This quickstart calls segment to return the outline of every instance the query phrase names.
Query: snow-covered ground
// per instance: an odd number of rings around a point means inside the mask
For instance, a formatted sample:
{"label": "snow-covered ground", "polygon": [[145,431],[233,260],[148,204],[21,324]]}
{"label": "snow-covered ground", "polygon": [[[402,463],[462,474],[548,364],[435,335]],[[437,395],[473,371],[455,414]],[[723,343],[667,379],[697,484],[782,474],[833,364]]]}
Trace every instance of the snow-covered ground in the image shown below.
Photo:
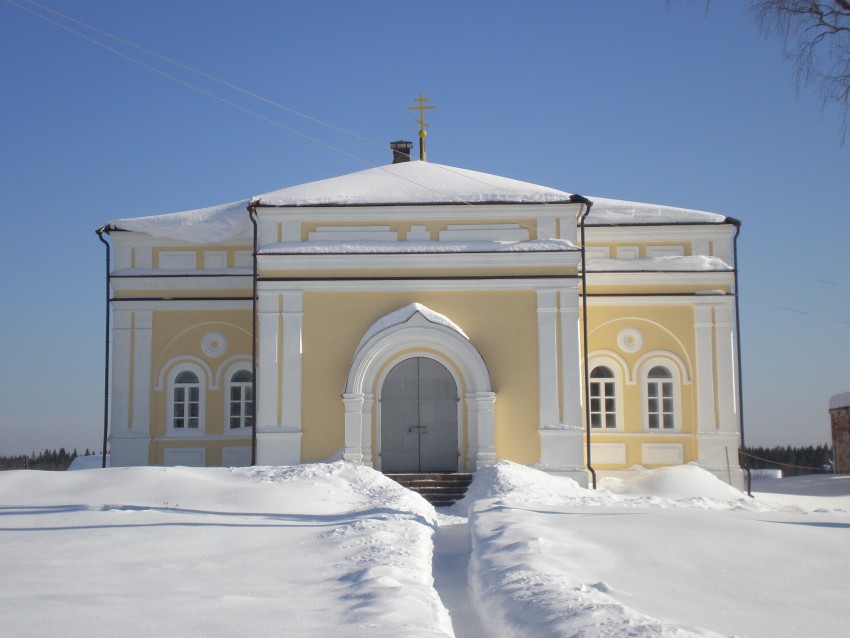
{"label": "snow-covered ground", "polygon": [[646,472],[628,481],[607,480],[598,492],[582,489],[573,482],[506,462],[479,472],[465,501],[437,514],[429,504],[370,469],[338,462],[283,468],[115,468],[64,472],[13,471],[0,473],[0,634],[12,636],[404,636],[498,637],[503,636],[785,636],[842,635],[848,620],[846,585],[850,564],[850,477],[817,476],[756,482],[752,500],[693,465]]}

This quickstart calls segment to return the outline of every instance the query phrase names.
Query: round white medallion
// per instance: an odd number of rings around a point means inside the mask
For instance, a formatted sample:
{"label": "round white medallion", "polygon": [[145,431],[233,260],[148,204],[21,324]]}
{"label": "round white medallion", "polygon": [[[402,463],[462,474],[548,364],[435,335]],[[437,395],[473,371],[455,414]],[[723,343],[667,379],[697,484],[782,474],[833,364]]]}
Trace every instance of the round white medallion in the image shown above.
{"label": "round white medallion", "polygon": [[637,352],[643,346],[643,335],[637,328],[629,327],[621,330],[618,335],[617,340],[618,345],[623,352],[632,353]]}
{"label": "round white medallion", "polygon": [[209,332],[203,336],[201,343],[202,350],[206,356],[215,358],[224,354],[228,346],[227,338],[221,332]]}

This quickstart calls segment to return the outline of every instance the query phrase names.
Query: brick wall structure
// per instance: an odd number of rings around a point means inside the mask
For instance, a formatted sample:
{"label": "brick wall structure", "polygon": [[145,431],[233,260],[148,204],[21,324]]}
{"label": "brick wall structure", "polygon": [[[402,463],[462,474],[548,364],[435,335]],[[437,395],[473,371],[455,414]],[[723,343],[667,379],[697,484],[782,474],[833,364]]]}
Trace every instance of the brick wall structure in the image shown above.
{"label": "brick wall structure", "polygon": [[850,392],[832,398],[829,411],[831,422],[832,437],[835,468],[835,472],[839,474],[850,474]]}

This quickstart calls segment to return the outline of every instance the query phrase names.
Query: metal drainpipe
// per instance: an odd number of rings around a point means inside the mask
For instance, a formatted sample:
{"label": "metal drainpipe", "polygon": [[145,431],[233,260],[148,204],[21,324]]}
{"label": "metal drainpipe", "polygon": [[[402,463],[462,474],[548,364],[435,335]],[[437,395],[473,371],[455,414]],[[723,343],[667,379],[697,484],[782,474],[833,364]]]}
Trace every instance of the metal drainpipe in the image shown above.
{"label": "metal drainpipe", "polygon": [[105,310],[105,352],[104,375],[104,394],[103,427],[102,468],[106,468],[107,449],[108,439],[109,393],[110,355],[110,290],[111,276],[110,272],[111,250],[110,244],[104,239],[103,234],[107,230],[107,226],[102,226],[95,231],[99,239],[106,247]]}
{"label": "metal drainpipe", "polygon": [[741,339],[739,301],[739,274],[738,263],[737,242],[742,223],[738,220],[731,220],[736,229],[733,238],[733,253],[735,286],[736,349],[738,397],[738,404],[741,444],[741,463],[747,475],[747,494],[752,498],[752,477],[747,459],[744,432],[742,368]]}
{"label": "metal drainpipe", "polygon": [[252,303],[252,431],[251,454],[251,465],[255,466],[257,462],[257,320],[258,268],[257,261],[258,239],[258,227],[256,215],[256,204],[252,201],[247,208],[250,220],[253,226],[253,252]]}
{"label": "metal drainpipe", "polygon": [[582,305],[583,359],[583,379],[584,385],[583,392],[586,429],[586,448],[587,466],[592,478],[592,489],[597,490],[597,478],[595,470],[592,465],[591,450],[591,422],[589,396],[588,328],[587,311],[587,290],[585,236],[585,221],[591,210],[593,203],[585,197],[573,194],[570,201],[584,204],[585,208],[579,217],[580,235],[581,239],[582,293],[581,297]]}

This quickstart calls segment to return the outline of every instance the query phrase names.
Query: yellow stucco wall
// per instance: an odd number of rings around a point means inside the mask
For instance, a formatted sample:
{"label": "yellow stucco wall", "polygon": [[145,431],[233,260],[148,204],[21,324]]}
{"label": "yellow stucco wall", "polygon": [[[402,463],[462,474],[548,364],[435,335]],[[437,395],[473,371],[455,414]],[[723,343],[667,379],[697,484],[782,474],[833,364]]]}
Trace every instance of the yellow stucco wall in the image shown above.
{"label": "yellow stucco wall", "polygon": [[[588,339],[590,359],[613,353],[622,360],[626,369],[620,369],[622,394],[621,398],[623,421],[621,428],[615,431],[595,430],[591,433],[592,441],[602,443],[624,443],[626,447],[627,461],[624,467],[642,463],[641,446],[645,443],[683,443],[684,462],[695,461],[698,455],[696,432],[696,380],[693,306],[686,305],[666,306],[642,306],[628,307],[592,306],[588,308],[589,335]],[[679,410],[681,429],[674,432],[645,432],[643,423],[644,401],[643,388],[637,363],[649,353],[663,357],[672,354],[668,361],[672,368],[678,360],[684,368],[681,372],[679,390]],[[624,328],[636,328],[643,335],[643,346],[637,351],[631,354],[618,347],[617,337]]]}
{"label": "yellow stucco wall", "polygon": [[460,326],[483,357],[490,371],[492,385],[497,395],[495,410],[497,456],[530,465],[539,459],[536,309],[536,295],[530,291],[426,292],[337,293],[308,292],[304,294],[303,337],[302,458],[305,462],[325,459],[343,447],[344,412],[341,395],[355,350],[364,333],[381,317],[410,303],[418,302],[446,316]]}
{"label": "yellow stucco wall", "polygon": [[[150,432],[153,439],[150,454],[152,464],[163,464],[162,449],[168,447],[201,445],[197,438],[188,440],[181,437],[169,437],[164,441],[155,439],[167,436],[167,416],[168,389],[165,381],[171,368],[190,357],[196,357],[210,369],[211,377],[204,380],[206,396],[203,436],[227,436],[225,441],[206,441],[203,445],[207,450],[207,465],[221,465],[221,448],[226,445],[245,444],[245,438],[231,435],[224,426],[226,381],[224,372],[237,361],[250,361],[252,348],[250,331],[251,311],[158,311],[153,313],[153,324],[151,354],[151,412]],[[201,345],[203,336],[211,332],[219,332],[228,339],[227,349],[220,356],[212,357],[204,353]]]}

